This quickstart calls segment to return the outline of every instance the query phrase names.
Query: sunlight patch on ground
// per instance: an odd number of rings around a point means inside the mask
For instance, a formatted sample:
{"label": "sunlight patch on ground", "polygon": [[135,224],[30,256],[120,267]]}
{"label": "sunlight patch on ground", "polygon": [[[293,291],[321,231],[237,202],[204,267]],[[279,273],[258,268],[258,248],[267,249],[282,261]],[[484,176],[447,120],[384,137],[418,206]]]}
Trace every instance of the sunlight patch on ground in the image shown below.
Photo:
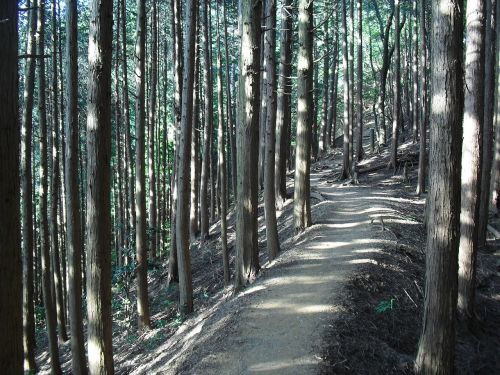
{"label": "sunlight patch on ground", "polygon": [[311,356],[304,356],[297,358],[287,358],[282,360],[276,361],[272,361],[256,364],[249,367],[249,372],[265,372],[276,371],[280,370],[280,373],[284,373],[283,370],[288,369],[295,368],[301,365],[312,365],[317,364],[318,360]]}

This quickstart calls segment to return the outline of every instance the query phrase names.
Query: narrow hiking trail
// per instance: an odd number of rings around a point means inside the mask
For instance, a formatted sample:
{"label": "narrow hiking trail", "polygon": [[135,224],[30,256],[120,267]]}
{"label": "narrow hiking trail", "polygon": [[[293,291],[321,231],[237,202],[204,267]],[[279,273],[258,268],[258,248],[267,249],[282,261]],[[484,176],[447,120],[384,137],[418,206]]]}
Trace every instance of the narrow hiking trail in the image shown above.
{"label": "narrow hiking trail", "polygon": [[372,262],[371,254],[379,251],[387,242],[394,241],[393,234],[387,230],[382,233],[381,217],[384,221],[403,220],[391,207],[390,202],[396,200],[384,186],[383,181],[375,186],[371,184],[347,185],[327,180],[337,166],[337,158],[323,160],[315,164],[311,174],[311,190],[323,197],[322,201],[314,200],[312,212],[314,225],[296,238],[293,247],[284,253],[271,265],[265,265],[262,276],[244,291],[191,322],[158,351],[159,355],[139,367],[134,366],[134,373],[191,374],[311,374],[318,371],[321,360],[322,334],[338,312],[342,287],[349,275],[361,264]]}

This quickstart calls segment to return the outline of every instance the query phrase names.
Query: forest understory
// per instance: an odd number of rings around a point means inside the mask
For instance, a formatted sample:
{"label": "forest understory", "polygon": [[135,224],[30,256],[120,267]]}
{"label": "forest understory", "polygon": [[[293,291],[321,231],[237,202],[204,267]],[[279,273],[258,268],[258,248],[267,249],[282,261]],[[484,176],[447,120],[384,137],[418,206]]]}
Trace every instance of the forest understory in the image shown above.
{"label": "forest understory", "polygon": [[[396,173],[386,168],[389,158],[387,150],[369,157],[359,165],[359,184],[339,180],[341,151],[334,149],[311,166],[312,174],[318,174],[318,179],[312,178],[311,190],[313,226],[296,237],[293,230],[293,201],[289,198],[277,217],[282,253],[278,259],[270,263],[267,258],[262,195],[259,206],[260,261],[263,266],[252,288],[236,294],[233,287],[224,289],[221,249],[218,245],[219,221],[210,228],[210,240],[201,246],[197,241],[192,246],[194,297],[197,308],[194,314],[186,317],[179,314],[177,284],[167,287],[167,264],[150,264],[148,281],[151,303],[152,329],[140,335],[136,330],[135,280],[131,278],[126,282],[115,276],[113,289],[113,342],[116,374],[162,373],[167,374],[232,374],[235,369],[217,357],[226,355],[228,337],[234,337],[240,344],[253,339],[243,336],[239,327],[250,324],[239,318],[266,287],[266,281],[292,264],[300,268],[308,265],[296,255],[304,251],[303,243],[326,234],[329,229],[321,225],[325,219],[336,215],[334,197],[331,206],[323,205],[331,199],[321,192],[321,185],[342,187],[344,196],[358,190],[368,198],[381,194],[385,197],[382,204],[388,213],[370,220],[371,237],[380,245],[380,250],[369,253],[369,261],[362,260],[347,272],[340,285],[320,297],[336,312],[318,320],[321,339],[315,342],[301,342],[319,361],[306,370],[294,366],[292,373],[349,374],[412,374],[422,320],[425,267],[425,230],[424,223],[425,195],[419,198],[415,195],[416,167],[411,160],[418,160],[418,148],[410,142],[401,145],[401,160],[408,160]],[[500,244],[490,232],[488,247],[479,253],[478,262],[477,303],[478,322],[472,330],[460,325],[457,330],[456,371],[460,374],[491,374],[500,372],[500,273]],[[37,357],[42,375],[51,373],[45,333],[41,331],[36,340],[40,343]],[[228,245],[231,269],[234,266],[234,212],[230,211],[228,217]],[[60,344],[63,372],[70,373],[71,355],[69,342]],[[293,194],[293,179],[287,178],[288,197]],[[293,368],[279,369],[268,373],[289,373]],[[500,219],[492,218],[492,225],[500,230]],[[295,337],[284,337],[291,343]],[[242,373],[253,373],[247,367]]]}

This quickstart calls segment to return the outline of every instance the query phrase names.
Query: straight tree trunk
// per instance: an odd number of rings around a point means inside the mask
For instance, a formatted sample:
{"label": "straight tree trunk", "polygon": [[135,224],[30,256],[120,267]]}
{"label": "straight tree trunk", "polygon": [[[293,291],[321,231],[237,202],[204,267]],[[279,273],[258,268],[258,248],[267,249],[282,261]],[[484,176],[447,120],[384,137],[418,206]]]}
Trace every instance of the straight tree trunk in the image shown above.
{"label": "straight tree trunk", "polygon": [[497,0],[486,0],[486,16],[485,49],[484,106],[483,137],[481,176],[479,219],[478,222],[478,244],[479,248],[485,247],[490,204],[490,189],[491,175],[493,156],[493,133],[495,86],[496,40],[496,24],[497,20],[496,7]]}
{"label": "straight tree trunk", "polygon": [[339,9],[337,8],[335,11],[334,23],[335,27],[335,37],[333,51],[333,62],[330,67],[329,78],[330,76],[328,114],[327,125],[327,148],[335,147],[335,142],[337,126],[337,105],[338,83],[338,72],[339,64],[338,60],[339,46],[339,31],[337,30]]}
{"label": "straight tree trunk", "polygon": [[428,85],[426,72],[427,66],[427,58],[426,49],[427,37],[426,33],[425,0],[419,0],[420,32],[420,39],[421,47],[420,52],[421,56],[420,77],[420,82],[422,83],[420,109],[421,107],[420,122],[420,131],[419,154],[419,162],[417,186],[416,192],[419,196],[425,192],[426,168],[426,140],[427,136],[426,125],[428,116],[427,95],[427,89]]}
{"label": "straight tree trunk", "polygon": [[[157,64],[158,58],[157,43],[158,39],[157,16],[157,0],[152,0],[152,25],[151,58],[150,95],[148,127],[149,132],[148,139],[149,146],[148,159],[149,202],[149,246],[150,254],[154,259],[157,255],[156,241],[157,225],[157,207],[156,202],[157,198],[156,185],[155,158],[155,131],[157,116],[156,117],[157,94],[157,81],[158,71]],[[143,32],[146,32],[145,27]]]}
{"label": "straight tree trunk", "polygon": [[[260,48],[262,52],[260,58],[260,102],[259,129],[259,156],[258,173],[259,189],[264,190],[264,175],[265,153],[265,146],[266,142],[265,138],[266,134],[267,109],[267,87],[268,89],[266,71],[266,61],[264,57],[264,49],[266,33],[267,30],[263,30],[261,34]],[[262,22],[266,22],[268,15],[265,11],[267,0],[263,0],[262,3]]]}
{"label": "straight tree trunk", "polygon": [[90,8],[89,52],[89,68],[87,117],[87,232],[86,236],[87,260],[87,279],[88,353],[90,374],[110,375],[114,374],[112,340],[111,291],[111,254],[110,250],[111,238],[110,176],[111,148],[111,89],[113,0],[92,0]]}
{"label": "straight tree trunk", "polygon": [[296,154],[295,169],[294,192],[294,223],[295,231],[298,232],[303,230],[312,224],[310,202],[310,170],[311,148],[311,131],[312,117],[314,113],[313,106],[313,74],[314,70],[312,53],[313,47],[313,4],[307,0],[299,0],[299,32],[298,71],[298,104]]}
{"label": "straight tree trunk", "polygon": [[[493,193],[493,203],[497,211],[500,211],[500,85],[498,84],[500,81],[500,36],[497,39],[496,72],[496,85],[497,89],[496,96],[496,102],[495,141],[494,170]],[[499,35],[500,33],[500,22],[496,22],[496,34]],[[500,14],[500,1],[497,1],[497,9],[496,7],[497,14]]]}
{"label": "straight tree trunk", "polygon": [[349,66],[348,71],[349,76],[348,77],[349,103],[348,109],[349,119],[349,166],[352,170],[353,165],[354,147],[354,130],[355,125],[354,102],[355,99],[354,94],[354,40],[355,36],[354,27],[354,3],[356,0],[349,0],[349,9],[348,26],[350,37],[348,40],[349,51],[348,52],[348,62]]}
{"label": "straight tree trunk", "polygon": [[458,295],[458,312],[460,317],[471,322],[474,316],[476,261],[478,245],[478,227],[480,200],[482,129],[484,115],[484,66],[486,9],[484,0],[468,0],[466,12],[465,75],[464,109],[462,156],[462,170],[461,175],[462,187],[461,196],[459,266]]}
{"label": "straight tree trunk", "polygon": [[226,81],[226,102],[228,126],[228,135],[231,152],[231,184],[234,198],[236,199],[237,183],[236,147],[234,119],[232,108],[232,100],[231,83],[229,71],[229,67],[230,63],[229,59],[227,22],[226,7],[224,1],[221,2],[223,16],[224,28],[225,63]]}
{"label": "straight tree trunk", "polygon": [[173,172],[171,176],[172,182],[171,193],[171,205],[170,240],[169,269],[168,284],[179,281],[178,268],[176,232],[177,188],[178,152],[179,134],[181,119],[181,112],[182,72],[182,58],[183,54],[182,47],[181,4],[181,0],[171,0],[174,37],[174,120],[175,128],[174,151]]}
{"label": "straight tree trunk", "polygon": [[[39,194],[40,216],[40,242],[41,256],[43,300],[45,311],[51,363],[51,370],[53,374],[60,374],[61,370],[59,358],[59,352],[57,338],[57,318],[51,288],[51,265],[48,219],[48,173],[47,126],[46,105],[45,58],[39,59],[38,79],[39,99],[38,97],[39,109],[40,149],[40,187]],[[41,0],[38,10],[37,29],[37,35],[38,55],[44,55],[45,51],[45,0]]]}
{"label": "straight tree trunk", "polygon": [[189,227],[189,196],[190,156],[192,125],[193,97],[195,50],[195,44],[197,9],[198,4],[196,0],[188,0],[186,4],[185,15],[185,19],[186,25],[185,29],[183,73],[181,131],[179,139],[179,159],[177,175],[178,193],[176,227],[177,254],[178,260],[179,279],[180,309],[183,314],[190,314],[193,310],[193,298],[190,254]]}
{"label": "straight tree trunk", "polygon": [[357,135],[356,154],[355,158],[357,162],[360,162],[364,156],[363,145],[363,88],[363,55],[362,48],[363,50],[362,27],[362,0],[357,0],[358,21],[357,36],[357,101]]}
{"label": "straight tree trunk", "polygon": [[[32,141],[35,70],[36,65],[35,58],[31,57],[26,60],[24,92],[24,107],[22,115],[20,154],[21,189],[22,193],[21,209],[23,272],[23,341],[25,364],[25,369],[30,372],[36,372],[37,368],[35,360],[35,344],[34,288],[33,237],[33,203],[32,198],[33,192],[32,179]],[[35,8],[29,12],[29,30],[27,44],[27,54],[36,56],[36,48],[35,37],[37,21],[37,0],[35,0],[27,5]]]}
{"label": "straight tree trunk", "polygon": [[281,53],[279,69],[277,104],[276,125],[275,171],[275,196],[277,208],[281,209],[287,197],[286,190],[286,183],[287,145],[287,138],[290,115],[291,78],[292,68],[291,59],[292,61],[292,40],[293,30],[292,7],[293,0],[284,0],[281,15],[282,30],[281,37]]}
{"label": "straight tree trunk", "polygon": [[0,61],[0,98],[3,108],[0,112],[0,187],[0,234],[0,247],[2,254],[0,258],[0,311],[0,320],[2,324],[2,334],[0,340],[0,367],[5,374],[23,374],[23,304],[20,225],[20,182],[19,175],[20,129],[18,107],[18,2],[13,0],[5,0],[0,5]]}
{"label": "straight tree trunk", "polygon": [[[200,173],[198,159],[199,161],[199,135],[200,131],[199,122],[200,104],[199,106],[200,98],[199,92],[200,84],[199,74],[200,60],[199,33],[197,32],[196,37],[194,79],[193,98],[192,127],[192,142],[190,163],[191,163],[190,179],[191,183],[190,198],[190,212],[189,225],[190,239],[193,240],[199,235],[199,211],[198,207],[199,197],[199,177]],[[197,30],[199,24],[197,21]]]}
{"label": "straight tree trunk", "polygon": [[51,196],[49,208],[49,224],[53,275],[55,287],[56,309],[59,335],[62,341],[67,341],[66,323],[64,303],[63,284],[61,273],[61,263],[60,250],[58,238],[58,227],[57,222],[58,204],[60,192],[59,187],[60,178],[59,161],[59,122],[58,79],[58,63],[57,18],[56,0],[52,0],[52,89],[53,103],[52,107],[53,111],[49,139],[49,144],[51,163],[49,163],[50,183],[50,192]]}
{"label": "straight tree trunk", "polygon": [[344,121],[343,128],[343,162],[341,178],[344,179],[348,178],[351,174],[350,153],[351,155],[350,146],[350,119],[349,112],[350,100],[349,83],[348,40],[347,17],[347,9],[346,0],[342,0],[342,18],[343,40],[342,42],[343,46],[343,114]]}
{"label": "straight tree trunk", "polygon": [[395,172],[397,168],[397,153],[400,129],[401,127],[401,87],[400,80],[401,82],[400,61],[400,9],[400,0],[394,0],[395,16],[395,37],[395,48],[394,55],[395,53],[394,68],[394,89],[393,112],[392,140],[391,151],[391,157],[390,164]]}
{"label": "straight tree trunk", "polygon": [[[219,173],[220,199],[220,207],[221,239],[220,237],[223,262],[224,278],[224,285],[228,287],[230,280],[229,259],[227,245],[227,191],[226,164],[224,126],[224,106],[223,93],[222,70],[222,58],[220,36],[219,26],[218,22],[219,16],[219,6],[217,2],[217,83],[218,105],[218,163],[220,174]],[[229,76],[227,78],[229,81]]]}
{"label": "straight tree trunk", "polygon": [[413,24],[412,47],[412,75],[413,83],[412,100],[413,116],[412,114],[413,143],[417,143],[419,130],[419,123],[420,119],[419,115],[421,102],[419,102],[419,79],[418,74],[419,70],[418,57],[419,48],[418,47],[418,22],[419,18],[418,13],[418,1],[413,1],[414,26]]}
{"label": "straight tree trunk", "polygon": [[268,257],[270,261],[274,260],[279,252],[279,244],[276,217],[275,176],[275,153],[276,131],[276,101],[277,97],[276,92],[276,0],[266,0],[265,11],[266,17],[266,26],[264,50],[264,55],[266,72],[267,96],[266,100],[268,109],[266,123],[264,180],[264,195],[265,217]]}
{"label": "straight tree trunk", "polygon": [[209,42],[211,38],[209,34],[208,17],[209,8],[208,4],[208,0],[201,0],[201,6],[200,21],[202,37],[203,55],[204,62],[203,66],[204,88],[205,93],[204,98],[205,124],[203,138],[203,151],[201,177],[200,192],[200,216],[201,222],[200,235],[202,240],[206,240],[209,235],[209,209],[210,199],[208,193],[208,189],[210,174],[211,137],[213,126],[213,93],[211,65],[209,49]]}
{"label": "straight tree trunk", "polygon": [[146,214],[145,153],[145,72],[146,22],[146,0],[137,0],[136,56],[136,139],[136,172],[135,189],[136,193],[135,197],[136,205],[136,249],[137,271],[137,296],[138,324],[140,329],[150,329],[150,322],[149,303],[147,279],[148,258],[147,247]]}
{"label": "straight tree trunk", "polygon": [[79,142],[78,125],[78,57],[77,0],[67,0],[66,5],[67,9],[66,18],[67,31],[66,42],[66,58],[67,64],[66,87],[66,99],[67,111],[65,127],[66,142],[65,147],[65,181],[67,197],[65,201],[66,205],[66,222],[67,252],[69,269],[68,276],[68,298],[72,359],[72,372],[76,375],[86,375],[87,371],[84,342],[82,310],[82,286],[81,271],[82,267],[81,260],[82,247],[81,224],[79,193],[78,162],[78,146]]}
{"label": "straight tree trunk", "polygon": [[324,154],[327,150],[327,130],[329,95],[330,91],[329,88],[330,78],[329,80],[330,66],[330,48],[329,29],[329,25],[328,21],[324,22],[324,26],[325,54],[323,64],[323,94],[321,128],[321,136],[319,144],[320,151]]}
{"label": "straight tree trunk", "polygon": [[432,99],[431,106],[430,163],[430,191],[427,203],[426,283],[423,321],[415,368],[417,374],[452,374],[454,370],[455,328],[457,293],[457,275],[460,220],[458,211],[460,206],[461,128],[463,116],[462,44],[463,38],[463,3],[459,0],[439,0],[432,2],[432,30],[433,42],[431,84]]}
{"label": "straight tree trunk", "polygon": [[240,22],[241,44],[239,90],[237,128],[237,147],[238,195],[236,207],[237,212],[236,225],[236,266],[235,285],[238,289],[248,284],[259,270],[259,265],[256,261],[258,252],[257,233],[257,180],[254,175],[258,167],[258,145],[260,88],[260,52],[261,18],[262,0],[257,0],[253,2],[240,2]]}

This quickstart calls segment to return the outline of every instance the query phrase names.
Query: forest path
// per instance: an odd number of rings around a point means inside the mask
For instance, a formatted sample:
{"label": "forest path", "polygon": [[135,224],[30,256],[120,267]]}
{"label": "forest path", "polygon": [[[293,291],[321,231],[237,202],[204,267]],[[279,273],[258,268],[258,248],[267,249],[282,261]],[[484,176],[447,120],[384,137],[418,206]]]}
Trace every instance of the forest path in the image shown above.
{"label": "forest path", "polygon": [[311,189],[326,198],[313,206],[313,226],[298,238],[292,249],[282,254],[276,263],[264,271],[264,275],[237,297],[239,305],[229,323],[229,328],[224,335],[195,346],[179,373],[201,374],[311,374],[316,372],[321,361],[322,333],[338,311],[339,292],[349,274],[360,264],[373,261],[369,255],[382,247],[380,240],[374,240],[373,231],[380,231],[380,221],[377,217],[390,215],[390,209],[383,203],[387,197],[382,189],[359,185],[344,186],[340,183],[326,182],[328,174],[332,172],[333,161],[327,160],[319,163],[311,174]]}

